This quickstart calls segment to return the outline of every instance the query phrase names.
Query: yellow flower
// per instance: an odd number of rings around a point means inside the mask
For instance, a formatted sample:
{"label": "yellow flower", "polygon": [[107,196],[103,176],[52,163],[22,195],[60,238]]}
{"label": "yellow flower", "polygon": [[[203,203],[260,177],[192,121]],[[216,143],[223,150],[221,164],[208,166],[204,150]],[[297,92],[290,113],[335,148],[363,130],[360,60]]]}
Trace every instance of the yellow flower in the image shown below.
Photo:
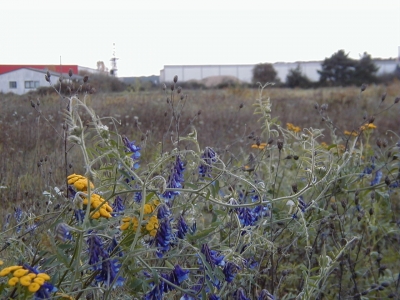
{"label": "yellow flower", "polygon": [[0,261],[0,265],[3,265],[4,263],[1,259]]}
{"label": "yellow flower", "polygon": [[19,278],[17,277],[13,277],[9,279],[8,284],[8,285],[13,286],[14,286],[19,282]]}
{"label": "yellow flower", "polygon": [[[97,219],[101,217],[110,218],[111,216],[110,212],[114,211],[113,210],[111,206],[107,203],[105,199],[103,199],[100,195],[96,194],[92,194],[90,200],[91,211],[101,206],[101,208],[90,216],[93,219]],[[86,205],[88,204],[88,200],[89,199],[85,198],[83,200],[83,204]]]}
{"label": "yellow flower", "polygon": [[99,211],[97,211],[92,214],[91,215],[92,220],[93,219],[97,219],[101,217],[99,216],[101,216]]}
{"label": "yellow flower", "polygon": [[145,204],[144,207],[144,212],[145,214],[149,214],[153,212],[153,208],[152,205],[148,204]]}
{"label": "yellow flower", "polygon": [[32,279],[34,279],[37,275],[34,273],[30,273],[26,275],[28,276]]}
{"label": "yellow flower", "polygon": [[13,277],[21,277],[29,273],[29,270],[23,269],[19,269],[15,271],[14,271],[13,275],[15,276]]}
{"label": "yellow flower", "polygon": [[41,285],[35,282],[31,283],[28,287],[28,290],[33,293],[37,292],[40,289]]}
{"label": "yellow flower", "polygon": [[287,124],[287,129],[296,133],[300,132],[301,130],[301,128],[292,124],[293,123],[287,123],[286,126]]}
{"label": "yellow flower", "polygon": [[21,285],[25,286],[29,286],[32,282],[32,278],[31,280],[30,276],[24,276],[19,279],[21,284]]}
{"label": "yellow flower", "polygon": [[367,123],[365,124],[360,127],[360,131],[363,131],[369,129],[375,129],[378,127],[376,126],[372,123]]}
{"label": "yellow flower", "polygon": [[253,144],[252,143],[251,148],[263,150],[267,145],[267,143],[260,143],[259,145],[255,144]]}
{"label": "yellow flower", "polygon": [[358,136],[358,132],[354,131],[350,131],[352,132],[345,130],[344,133],[345,135],[354,136]]}
{"label": "yellow flower", "polygon": [[157,232],[157,230],[155,229],[151,231],[150,231],[149,235],[153,237],[155,237]]}
{"label": "yellow flower", "polygon": [[40,284],[38,285],[43,285],[45,283],[45,279],[41,277],[37,277],[33,279],[33,282]]}
{"label": "yellow flower", "polygon": [[9,266],[11,267],[4,268],[4,269],[0,271],[0,276],[5,276],[9,274],[9,273],[19,269],[22,269],[22,266]]}
{"label": "yellow flower", "polygon": [[123,224],[121,224],[120,228],[121,230],[125,230],[129,228],[130,224],[130,222],[123,222]]}
{"label": "yellow flower", "polygon": [[47,281],[51,280],[50,279],[50,276],[48,274],[44,273],[41,273],[37,274],[37,277],[45,279]]}
{"label": "yellow flower", "polygon": [[[72,174],[67,177],[68,184],[71,185],[73,184],[76,189],[80,191],[87,191],[88,183],[88,179],[82,175]],[[93,183],[89,181],[91,189],[94,189],[94,187]]]}
{"label": "yellow flower", "polygon": [[101,216],[105,217],[106,218],[111,218],[111,214],[108,212],[107,211],[105,208],[101,207],[99,210]]}
{"label": "yellow flower", "polygon": [[57,293],[55,294],[61,297],[61,299],[74,300],[74,298],[66,294],[62,293]]}
{"label": "yellow flower", "polygon": [[150,222],[149,221],[146,225],[146,227],[145,227],[147,231],[152,231],[154,228],[154,223]]}

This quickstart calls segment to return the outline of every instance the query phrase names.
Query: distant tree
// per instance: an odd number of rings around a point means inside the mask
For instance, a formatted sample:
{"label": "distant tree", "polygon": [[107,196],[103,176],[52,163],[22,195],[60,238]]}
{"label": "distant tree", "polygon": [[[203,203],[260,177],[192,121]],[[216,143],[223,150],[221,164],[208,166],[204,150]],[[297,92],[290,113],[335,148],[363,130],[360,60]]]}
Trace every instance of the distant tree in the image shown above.
{"label": "distant tree", "polygon": [[301,69],[299,63],[295,69],[290,69],[288,74],[286,78],[286,86],[292,88],[296,87],[307,88],[311,86],[311,82],[309,78],[301,72]]}
{"label": "distant tree", "polygon": [[320,83],[324,85],[342,86],[351,85],[353,82],[357,61],[348,57],[348,54],[345,53],[344,50],[340,50],[335,53],[329,58],[325,58],[321,66],[322,70],[317,71],[320,75]]}
{"label": "distant tree", "polygon": [[253,69],[253,75],[252,82],[255,83],[259,82],[262,84],[264,84],[268,82],[274,82],[278,81],[277,74],[277,73],[272,64],[266,63],[261,63],[256,65]]}
{"label": "distant tree", "polygon": [[377,79],[376,74],[379,68],[375,64],[372,60],[370,55],[365,52],[364,53],[363,55],[357,63],[355,68],[353,84],[360,85],[364,83],[370,83],[377,82]]}

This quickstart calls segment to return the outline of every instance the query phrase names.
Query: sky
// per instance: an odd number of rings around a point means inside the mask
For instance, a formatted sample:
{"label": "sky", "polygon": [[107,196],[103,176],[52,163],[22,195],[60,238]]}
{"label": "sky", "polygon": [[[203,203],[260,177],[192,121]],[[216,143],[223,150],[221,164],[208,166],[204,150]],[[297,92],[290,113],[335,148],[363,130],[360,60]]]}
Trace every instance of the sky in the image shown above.
{"label": "sky", "polygon": [[110,60],[115,49],[119,77],[159,75],[165,65],[244,64],[305,61],[321,61],[343,48],[351,58],[359,58],[365,51],[375,58],[395,58],[399,56],[400,36],[400,0],[394,0],[324,0],[245,0],[204,0],[200,1],[180,0],[115,0],[111,1],[73,0],[64,1],[54,0],[14,0],[1,3],[0,32],[0,64],[61,64],[72,64],[96,69],[98,61],[103,61],[107,67],[111,68]]}

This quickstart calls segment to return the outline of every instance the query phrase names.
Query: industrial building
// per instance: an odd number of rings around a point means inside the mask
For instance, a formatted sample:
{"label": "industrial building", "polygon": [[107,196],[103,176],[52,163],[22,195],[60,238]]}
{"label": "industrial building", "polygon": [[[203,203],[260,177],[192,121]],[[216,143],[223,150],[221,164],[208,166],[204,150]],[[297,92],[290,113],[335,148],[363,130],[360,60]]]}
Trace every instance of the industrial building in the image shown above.
{"label": "industrial building", "polygon": [[[255,64],[248,64],[244,65],[165,65],[163,69],[160,72],[160,82],[172,82],[175,75],[183,82],[193,80],[200,81],[208,77],[217,76],[224,76],[235,77],[240,81],[246,83],[251,83],[252,79],[252,72]],[[322,61],[309,61],[307,62],[289,62],[291,63],[278,62],[272,64],[277,73],[277,76],[281,82],[286,82],[286,77],[291,69],[295,69],[299,65],[303,74],[307,76],[312,81],[319,81],[319,73],[316,71],[321,70]],[[394,72],[399,61],[395,59],[375,59],[374,62],[379,69],[376,75],[381,75]]]}

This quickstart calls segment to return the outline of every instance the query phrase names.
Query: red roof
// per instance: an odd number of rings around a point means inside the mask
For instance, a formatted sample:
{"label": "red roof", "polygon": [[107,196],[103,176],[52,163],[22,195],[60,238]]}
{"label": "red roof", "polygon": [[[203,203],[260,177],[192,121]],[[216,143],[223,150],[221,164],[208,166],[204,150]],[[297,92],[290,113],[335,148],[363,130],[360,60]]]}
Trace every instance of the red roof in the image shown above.
{"label": "red roof", "polygon": [[0,65],[0,74],[4,74],[5,73],[23,68],[33,68],[37,69],[53,71],[55,72],[68,73],[70,69],[72,70],[73,74],[78,74],[78,65]]}

